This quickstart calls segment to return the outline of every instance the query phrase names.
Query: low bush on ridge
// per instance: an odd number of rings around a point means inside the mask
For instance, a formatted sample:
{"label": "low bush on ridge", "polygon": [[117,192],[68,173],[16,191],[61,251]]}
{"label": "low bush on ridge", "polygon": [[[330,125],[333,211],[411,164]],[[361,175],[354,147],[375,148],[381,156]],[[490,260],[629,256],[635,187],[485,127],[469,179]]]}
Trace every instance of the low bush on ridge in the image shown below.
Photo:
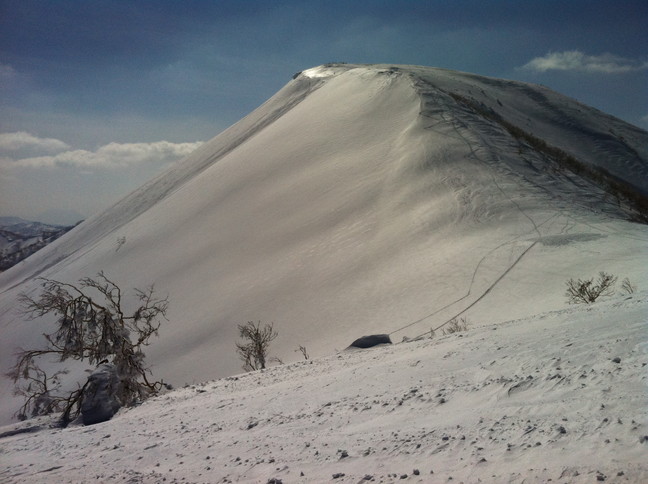
{"label": "low bush on ridge", "polygon": [[[567,289],[565,294],[570,304],[591,304],[601,297],[612,296],[615,292],[614,288],[618,278],[615,276],[601,271],[596,280],[593,278],[583,280],[579,279],[575,280],[571,278],[566,281]],[[621,289],[625,294],[630,295],[634,293],[637,289],[627,277],[622,282]]]}

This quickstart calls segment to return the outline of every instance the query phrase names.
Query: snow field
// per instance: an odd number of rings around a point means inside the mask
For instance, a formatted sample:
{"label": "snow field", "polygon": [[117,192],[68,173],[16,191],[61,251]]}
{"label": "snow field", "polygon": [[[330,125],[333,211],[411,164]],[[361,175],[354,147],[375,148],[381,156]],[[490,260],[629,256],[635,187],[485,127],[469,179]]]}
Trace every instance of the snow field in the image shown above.
{"label": "snow field", "polygon": [[648,477],[645,455],[647,440],[646,372],[648,349],[645,314],[648,309],[648,295],[645,291],[630,298],[618,298],[589,307],[574,307],[452,334],[369,349],[352,351],[189,386],[150,400],[136,408],[120,411],[113,420],[90,427],[74,426],[3,437],[3,482],[161,482],[267,482],[274,477],[286,482],[357,482],[370,475],[374,482],[466,482],[506,483],[537,482],[591,483],[604,478],[608,482],[644,482]]}

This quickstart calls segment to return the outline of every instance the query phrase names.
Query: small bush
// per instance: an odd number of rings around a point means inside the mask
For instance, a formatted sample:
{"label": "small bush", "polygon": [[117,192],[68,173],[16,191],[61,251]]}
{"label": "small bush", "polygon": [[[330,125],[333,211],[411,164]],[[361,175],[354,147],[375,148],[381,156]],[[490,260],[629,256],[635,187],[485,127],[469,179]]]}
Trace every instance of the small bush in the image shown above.
{"label": "small bush", "polygon": [[629,279],[625,278],[622,282],[621,287],[621,289],[625,294],[630,295],[635,293],[637,289],[637,287],[631,283]]}
{"label": "small bush", "polygon": [[[236,344],[237,353],[243,362],[243,370],[250,371],[266,368],[266,363],[268,360],[268,350],[270,343],[279,335],[273,328],[273,323],[262,325],[260,321],[256,323],[250,321],[243,325],[238,325],[239,334],[245,341]],[[269,361],[282,362],[276,358]]]}
{"label": "small bush", "polygon": [[604,272],[600,272],[597,280],[591,279],[586,280],[576,279],[578,280],[570,279],[566,282],[567,289],[565,294],[570,304],[593,304],[598,298],[613,295],[617,277]]}
{"label": "small bush", "polygon": [[309,355],[305,346],[301,345],[300,345],[296,351],[301,352],[301,353],[305,360],[309,360]]}
{"label": "small bush", "polygon": [[466,318],[459,318],[461,319],[454,318],[448,322],[446,327],[443,328],[443,335],[447,335],[459,332],[467,331],[468,327],[468,323]]}

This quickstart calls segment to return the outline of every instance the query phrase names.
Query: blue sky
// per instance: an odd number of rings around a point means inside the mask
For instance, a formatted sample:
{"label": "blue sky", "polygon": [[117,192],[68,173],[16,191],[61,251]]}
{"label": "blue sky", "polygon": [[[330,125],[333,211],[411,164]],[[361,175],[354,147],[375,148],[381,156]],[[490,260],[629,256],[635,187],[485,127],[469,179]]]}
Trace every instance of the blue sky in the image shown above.
{"label": "blue sky", "polygon": [[0,0],[0,214],[37,218],[48,209],[67,210],[86,217],[104,208],[251,111],[286,84],[295,72],[327,62],[417,64],[455,69],[479,74],[540,83],[646,129],[648,117],[648,1],[540,1],[455,0],[401,1],[216,1]]}

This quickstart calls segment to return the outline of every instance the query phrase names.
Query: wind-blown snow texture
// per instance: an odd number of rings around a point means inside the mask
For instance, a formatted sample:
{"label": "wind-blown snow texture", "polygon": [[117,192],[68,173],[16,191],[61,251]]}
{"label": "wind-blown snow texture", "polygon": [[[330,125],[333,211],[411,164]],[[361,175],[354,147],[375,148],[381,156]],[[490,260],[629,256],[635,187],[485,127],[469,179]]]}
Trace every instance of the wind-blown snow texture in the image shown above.
{"label": "wind-blown snow texture", "polygon": [[191,386],[149,400],[139,407],[121,410],[112,420],[95,426],[48,429],[49,419],[37,419],[0,430],[2,467],[0,481],[10,483],[92,483],[97,482],[168,483],[266,483],[279,478],[283,483],[328,482],[358,483],[368,475],[376,482],[469,483],[590,483],[598,481],[636,483],[647,482],[648,412],[646,405],[646,366],[648,359],[645,322],[647,291],[638,297],[598,304],[595,308],[570,308],[429,339],[338,354]]}
{"label": "wind-blown snow texture", "polygon": [[[304,345],[313,358],[331,354],[364,334],[389,333],[393,341],[420,335],[458,315],[469,318],[475,339],[492,324],[512,320],[533,339],[538,315],[565,310],[564,281],[571,277],[592,277],[602,270],[628,278],[640,288],[634,299],[645,300],[648,283],[648,229],[630,221],[632,210],[594,184],[570,172],[507,130],[505,122],[588,165],[600,167],[644,193],[648,192],[648,133],[542,87],[425,67],[332,65],[305,70],[261,107],[166,172],[103,213],[87,221],[18,266],[0,275],[0,362],[4,370],[11,365],[13,348],[38,346],[51,320],[24,322],[15,309],[16,294],[38,290],[37,275],[70,282],[102,270],[125,288],[151,284],[170,297],[169,319],[146,354],[155,374],[177,386],[240,373],[240,363],[235,352],[236,324],[252,320],[273,321],[280,334],[270,350],[286,362],[299,360],[298,345]],[[1,420],[7,423],[20,402],[12,398],[10,381],[2,380]],[[453,377],[453,366],[436,375],[432,363],[418,377],[423,385]],[[355,388],[333,383],[346,374],[341,366],[319,398],[330,400],[329,392],[356,392]],[[490,349],[478,352],[487,362],[466,353],[468,373],[493,360]],[[386,350],[395,360],[411,358],[409,345],[398,345]],[[624,324],[645,323],[624,304],[618,319]],[[377,433],[380,418],[346,436]],[[546,369],[555,353],[542,360],[518,364]],[[555,414],[548,402],[540,402],[537,411]],[[501,339],[512,326],[504,324],[496,332]],[[284,401],[268,386],[266,398]],[[583,323],[581,337],[596,338]],[[272,371],[295,379],[287,367]],[[571,323],[566,315],[550,331]],[[358,354],[358,365],[374,364]],[[594,419],[593,409],[585,408],[582,414]],[[258,379],[263,389],[263,373],[243,380]],[[570,352],[547,344],[547,351]],[[598,449],[609,458],[612,446]],[[598,382],[595,390],[602,393],[606,384]],[[456,417],[472,415],[467,407]],[[298,445],[289,435],[286,446]]]}

